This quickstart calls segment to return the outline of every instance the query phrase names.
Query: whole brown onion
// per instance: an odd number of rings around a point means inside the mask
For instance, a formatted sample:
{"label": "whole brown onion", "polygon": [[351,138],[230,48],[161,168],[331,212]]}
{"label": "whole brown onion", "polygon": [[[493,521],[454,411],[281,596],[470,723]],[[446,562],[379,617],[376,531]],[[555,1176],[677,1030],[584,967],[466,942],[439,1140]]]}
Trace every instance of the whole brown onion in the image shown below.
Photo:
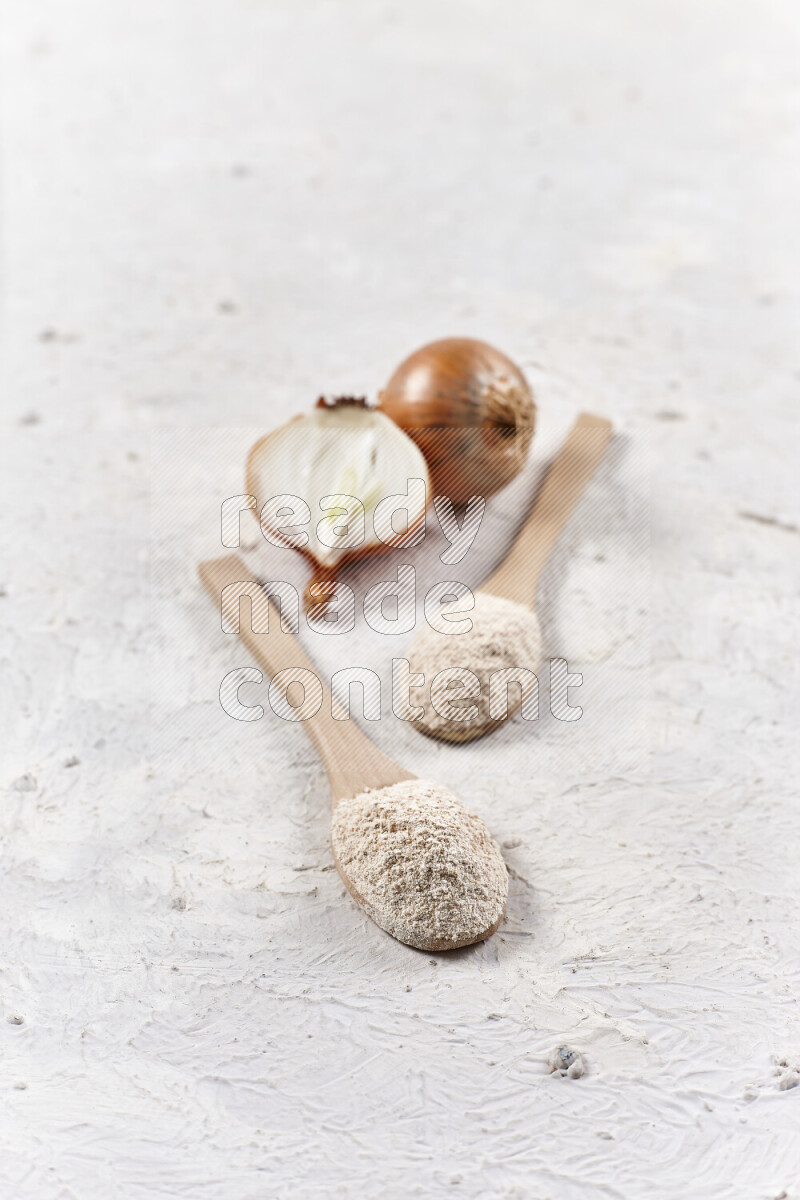
{"label": "whole brown onion", "polygon": [[447,495],[455,503],[465,503],[473,495],[488,496],[508,484],[523,467],[534,430],[536,407],[531,390],[522,372],[509,358],[487,343],[467,338],[447,338],[425,345],[402,362],[379,397],[379,407],[416,442],[428,462],[436,495]]}

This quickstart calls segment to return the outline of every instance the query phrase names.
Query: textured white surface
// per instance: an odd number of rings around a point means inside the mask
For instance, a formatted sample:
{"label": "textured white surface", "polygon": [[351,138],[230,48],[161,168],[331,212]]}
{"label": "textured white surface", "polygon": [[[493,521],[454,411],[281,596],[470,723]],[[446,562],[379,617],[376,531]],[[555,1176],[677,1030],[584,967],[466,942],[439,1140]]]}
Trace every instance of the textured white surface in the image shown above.
{"label": "textured white surface", "polygon": [[[18,513],[3,535],[3,1010],[2,1200],[408,1196],[750,1200],[798,1194],[800,1088],[783,1088],[798,1057],[796,753],[797,433],[797,10],[790,0],[743,2],[353,3],[9,1],[5,14],[3,70],[3,510]],[[488,338],[523,363],[543,411],[530,471],[489,513],[497,558],[546,455],[582,406],[611,416],[622,436],[557,554],[540,604],[546,650],[585,672],[582,722],[509,726],[484,743],[446,748],[382,720],[375,740],[413,770],[446,783],[489,822],[513,871],[508,923],[487,945],[435,959],[392,942],[354,909],[330,864],[325,783],[309,742],[275,718],[237,726],[220,712],[215,689],[237,658],[193,578],[195,556],[213,549],[218,496],[239,489],[238,465],[251,439],[327,390],[376,390],[399,359],[425,339],[455,333]],[[565,1042],[583,1054],[590,1073],[577,1080],[548,1075],[550,1054]],[[650,601],[640,467],[650,447]]]}

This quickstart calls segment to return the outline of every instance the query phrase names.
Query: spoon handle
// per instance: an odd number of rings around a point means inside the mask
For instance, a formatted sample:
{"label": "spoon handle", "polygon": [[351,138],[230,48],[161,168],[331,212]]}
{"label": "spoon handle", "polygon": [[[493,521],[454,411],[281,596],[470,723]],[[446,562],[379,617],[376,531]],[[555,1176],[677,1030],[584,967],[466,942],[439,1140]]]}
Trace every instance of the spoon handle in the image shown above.
{"label": "spoon handle", "polygon": [[[296,637],[282,629],[278,611],[261,587],[253,593],[251,574],[242,560],[235,554],[202,562],[198,569],[201,581],[217,605],[228,631],[238,626],[238,636],[270,680],[284,670],[301,669],[319,678]],[[300,722],[315,745],[329,778],[334,806],[341,799],[356,795],[368,787],[382,787],[414,777],[381,753],[332,699],[329,690],[320,682],[322,701],[316,712]],[[251,599],[252,608],[249,622],[246,609],[239,613],[242,591],[230,585],[244,584]],[[254,620],[257,625],[268,624],[267,632],[253,632]]]}
{"label": "spoon handle", "polygon": [[503,564],[482,586],[481,590],[531,606],[535,600],[536,590],[542,570],[569,517],[581,497],[605,450],[612,433],[611,423],[604,418],[582,412],[574,423],[567,439],[549,470],[532,510]]}

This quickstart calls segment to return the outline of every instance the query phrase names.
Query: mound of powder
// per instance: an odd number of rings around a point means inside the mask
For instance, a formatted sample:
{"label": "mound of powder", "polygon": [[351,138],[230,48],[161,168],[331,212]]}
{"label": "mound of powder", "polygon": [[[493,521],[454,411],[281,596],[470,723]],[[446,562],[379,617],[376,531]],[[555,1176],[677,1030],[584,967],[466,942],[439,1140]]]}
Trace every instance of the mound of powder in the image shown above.
{"label": "mound of powder", "polygon": [[445,787],[422,780],[411,780],[380,789],[370,790],[338,803],[332,817],[331,838],[335,858],[367,914],[378,925],[403,943],[425,950],[451,949],[478,941],[496,928],[504,913],[509,881],[501,852],[481,819],[472,813]]}
{"label": "mound of powder", "polygon": [[[424,688],[420,689],[418,703],[424,704],[426,714],[414,725],[423,732],[450,740],[468,740],[479,736],[497,723],[490,715],[490,678],[494,672],[510,667],[521,667],[536,673],[541,657],[541,632],[535,612],[510,600],[479,591],[475,595],[475,608],[468,614],[472,621],[472,630],[463,634],[443,634],[426,625],[408,651],[411,672],[422,672],[425,677]],[[438,712],[431,702],[431,686],[436,675],[443,670],[454,667],[465,668],[477,675],[481,685],[481,695],[463,703],[477,705],[478,713],[468,720],[455,720]],[[438,685],[433,695],[439,709],[459,697],[458,688],[449,692]],[[509,712],[513,712],[514,695],[519,693],[519,686],[509,688]],[[523,700],[533,689],[533,684],[522,689]]]}

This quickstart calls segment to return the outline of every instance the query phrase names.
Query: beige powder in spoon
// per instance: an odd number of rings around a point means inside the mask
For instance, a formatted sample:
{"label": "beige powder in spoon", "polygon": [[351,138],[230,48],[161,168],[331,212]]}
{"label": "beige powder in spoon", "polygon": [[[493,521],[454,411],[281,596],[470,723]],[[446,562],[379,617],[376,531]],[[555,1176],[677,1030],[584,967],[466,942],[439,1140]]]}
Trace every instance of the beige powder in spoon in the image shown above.
{"label": "beige powder in spoon", "polygon": [[469,944],[491,933],[503,917],[508,889],[507,871],[499,849],[482,820],[467,810],[450,791],[438,784],[422,780],[410,780],[340,801],[332,814],[331,837],[334,854],[364,909],[375,923],[402,942],[423,950],[442,950]]}
{"label": "beige powder in spoon", "polygon": [[[425,683],[419,694],[419,703],[424,704],[425,714],[415,725],[420,731],[450,740],[469,740],[480,735],[498,722],[490,716],[490,681],[492,674],[504,668],[521,667],[535,673],[538,669],[541,657],[541,632],[535,612],[510,600],[479,591],[475,595],[475,607],[468,615],[472,621],[472,630],[463,634],[443,634],[426,625],[414,641],[409,651],[410,671],[424,673]],[[464,700],[462,707],[477,705],[478,713],[468,720],[456,720],[440,713],[431,702],[431,684],[441,671],[452,667],[466,668],[477,676],[481,685],[481,696]],[[432,694],[439,708],[458,698],[458,690],[448,692],[444,686],[436,685]],[[533,690],[533,684],[522,686],[522,700]]]}

